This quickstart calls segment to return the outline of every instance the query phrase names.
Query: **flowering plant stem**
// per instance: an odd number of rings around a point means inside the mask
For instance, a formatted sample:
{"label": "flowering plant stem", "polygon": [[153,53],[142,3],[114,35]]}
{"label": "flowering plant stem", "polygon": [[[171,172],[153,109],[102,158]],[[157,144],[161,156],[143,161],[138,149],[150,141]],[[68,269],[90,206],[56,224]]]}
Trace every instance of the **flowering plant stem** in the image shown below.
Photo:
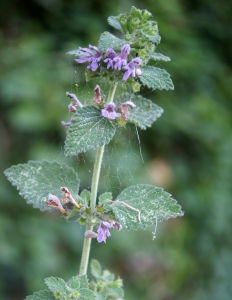
{"label": "flowering plant stem", "polygon": [[[94,211],[95,210],[97,195],[99,180],[102,161],[105,145],[98,147],[96,155],[94,167],[92,180],[91,189],[91,193],[90,206],[92,211]],[[87,273],[87,269],[89,260],[89,257],[91,245],[91,239],[89,238],[85,238],[84,240],[80,268],[79,275],[84,275]],[[113,84],[112,85],[109,91],[108,98],[108,102],[113,102],[115,93],[117,86],[117,82]],[[93,225],[87,225],[86,227],[86,231],[88,230],[92,231],[93,229]]]}

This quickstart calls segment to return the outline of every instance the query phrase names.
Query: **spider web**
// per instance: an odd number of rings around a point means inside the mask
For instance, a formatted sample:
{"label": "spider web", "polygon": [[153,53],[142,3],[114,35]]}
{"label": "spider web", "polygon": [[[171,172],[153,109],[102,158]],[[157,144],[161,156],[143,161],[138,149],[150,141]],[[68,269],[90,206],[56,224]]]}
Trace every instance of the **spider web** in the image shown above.
{"label": "spider web", "polygon": [[[103,161],[101,169],[98,193],[99,194],[106,192],[112,192],[114,199],[122,190],[131,185],[142,183],[149,183],[149,179],[152,175],[149,170],[144,161],[144,156],[143,149],[140,143],[140,131],[134,124],[127,124],[126,127],[118,127],[115,136],[109,144],[105,146]],[[71,64],[72,70],[72,78],[70,84],[70,92],[76,94],[77,98],[81,101],[83,105],[93,105],[94,89],[100,80],[95,79],[86,83],[85,81],[84,74],[86,66],[75,66]],[[80,186],[81,190],[85,189],[90,190],[91,186],[92,175],[96,152],[96,148],[95,150],[90,150],[84,153],[81,153],[76,157],[67,158],[68,164],[76,170],[81,181]],[[109,89],[109,84],[100,82],[101,94],[106,103]],[[118,86],[116,94],[128,91]]]}

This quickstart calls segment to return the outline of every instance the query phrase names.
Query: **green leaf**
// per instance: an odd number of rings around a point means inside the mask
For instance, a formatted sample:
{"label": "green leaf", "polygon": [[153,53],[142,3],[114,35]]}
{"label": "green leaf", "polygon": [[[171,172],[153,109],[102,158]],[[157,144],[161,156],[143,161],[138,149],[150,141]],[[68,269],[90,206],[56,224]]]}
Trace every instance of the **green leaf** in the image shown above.
{"label": "green leaf", "polygon": [[80,283],[79,276],[75,276],[71,278],[67,283],[67,285],[71,288],[75,290],[78,290],[80,287]]}
{"label": "green leaf", "polygon": [[79,290],[80,294],[81,294],[80,299],[81,300],[96,300],[96,296],[93,291],[92,291],[89,289],[83,288]]}
{"label": "green leaf", "polygon": [[95,292],[96,298],[96,300],[106,300],[107,299],[107,295],[105,295],[104,291],[100,291],[102,292]]}
{"label": "green leaf", "polygon": [[45,161],[30,161],[26,164],[21,164],[11,167],[4,172],[10,182],[19,190],[19,194],[26,199],[27,203],[32,204],[33,207],[41,209],[42,211],[47,210],[54,210],[51,208],[46,206],[45,203],[48,199],[48,195],[49,193],[53,194],[59,198],[63,196],[62,192],[60,191],[60,187],[64,186],[68,188],[74,198],[78,197],[79,183],[78,176],[73,169],[65,164],[60,164],[57,162],[50,162],[43,160]]}
{"label": "green leaf", "polygon": [[165,56],[164,55],[160,53],[153,52],[151,53],[150,54],[150,58],[157,61],[163,61],[167,62],[171,60],[169,57]]}
{"label": "green leaf", "polygon": [[77,155],[78,153],[86,151],[90,149],[94,149],[105,144],[108,144],[113,137],[116,131],[115,127],[111,121],[106,118],[102,116],[99,110],[93,106],[87,106],[80,109],[74,114],[72,119],[71,124],[67,132],[67,135],[65,143],[65,155],[69,156],[72,155]]}
{"label": "green leaf", "polygon": [[99,196],[98,206],[99,204],[99,206],[103,205],[103,204],[108,202],[113,199],[112,193],[111,192],[107,192],[102,194]]}
{"label": "green leaf", "polygon": [[102,278],[105,282],[110,283],[112,283],[114,281],[115,277],[115,275],[108,270],[104,270],[102,274]]}
{"label": "green leaf", "polygon": [[55,298],[52,293],[51,291],[47,290],[43,290],[33,293],[33,295],[27,296],[25,300],[55,300]]}
{"label": "green leaf", "polygon": [[142,69],[142,74],[139,78],[142,83],[148,87],[154,89],[158,89],[162,90],[164,89],[169,90],[169,89],[173,90],[174,88],[172,81],[168,72],[163,69],[158,68],[153,66],[147,66]]}
{"label": "green leaf", "polygon": [[123,30],[120,24],[115,16],[110,16],[109,18],[108,16],[108,20],[107,18],[109,24],[116,29],[121,30],[119,31],[123,32]]}
{"label": "green leaf", "polygon": [[112,296],[116,298],[123,298],[124,294],[124,292],[122,288],[116,287],[107,287],[106,289],[106,293],[108,296]]}
{"label": "green leaf", "polygon": [[45,279],[45,282],[49,289],[55,296],[55,297],[59,299],[59,296],[57,295],[65,295],[67,291],[66,286],[66,284],[64,280],[60,278],[54,277],[50,277]]}
{"label": "green leaf", "polygon": [[79,275],[80,287],[83,288],[88,288],[89,287],[87,275],[81,275],[80,277]]}
{"label": "green leaf", "polygon": [[97,260],[93,259],[91,261],[90,268],[91,266],[91,271],[92,275],[96,278],[99,278],[101,276],[102,272],[101,266],[99,262]]}
{"label": "green leaf", "polygon": [[144,36],[151,42],[157,45],[159,44],[161,40],[161,36],[157,33],[154,35],[144,34],[146,33],[142,32],[143,33],[143,37]]}
{"label": "green leaf", "polygon": [[120,50],[124,44],[125,45],[127,42],[124,40],[120,39],[116,37],[112,34],[108,32],[103,32],[101,35],[98,43],[98,47],[100,51],[105,51],[109,48],[111,48],[115,50]]}
{"label": "green leaf", "polygon": [[129,114],[127,114],[127,120],[130,122],[134,123],[134,124],[142,129],[146,129],[147,127],[151,127],[152,123],[156,121],[158,117],[160,117],[163,112],[163,109],[155,104],[151,101],[138,95],[131,95],[127,93],[123,93],[117,100],[122,103],[129,100],[133,102],[136,106],[135,108],[128,108],[129,112]]}
{"label": "green leaf", "polygon": [[71,55],[80,56],[89,55],[84,53],[86,52],[83,52],[79,49],[75,49],[77,50],[73,50],[66,53],[67,54]]}
{"label": "green leaf", "polygon": [[84,206],[88,206],[88,205],[90,201],[91,194],[90,191],[89,191],[85,189],[81,192],[80,196],[81,198],[81,202]]}
{"label": "green leaf", "polygon": [[[156,221],[160,221],[179,216],[183,215],[181,208],[169,193],[165,192],[162,188],[150,185],[144,184],[139,185],[131,186],[122,191],[115,201],[110,206],[114,212],[116,220],[125,228],[129,230],[131,229],[136,230],[139,228],[143,229],[156,223]],[[136,209],[140,211],[140,216],[141,222],[139,222],[138,211],[133,210],[132,208]],[[124,202],[124,203],[117,202],[119,201]],[[129,209],[128,205],[131,207]]]}

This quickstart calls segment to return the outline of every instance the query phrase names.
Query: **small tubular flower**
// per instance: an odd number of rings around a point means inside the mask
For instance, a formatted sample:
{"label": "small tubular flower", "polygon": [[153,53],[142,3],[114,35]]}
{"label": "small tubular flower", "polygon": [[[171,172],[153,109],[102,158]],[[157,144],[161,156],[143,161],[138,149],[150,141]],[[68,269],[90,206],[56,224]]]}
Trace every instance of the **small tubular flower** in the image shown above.
{"label": "small tubular flower", "polygon": [[66,92],[66,96],[70,98],[70,99],[74,99],[73,100],[70,104],[73,104],[71,105],[76,106],[83,107],[82,103],[79,101],[76,95],[68,92]]}
{"label": "small tubular flower", "polygon": [[108,220],[110,221],[102,221],[99,225],[97,230],[98,236],[97,235],[97,240],[99,243],[102,242],[106,243],[106,238],[111,236],[109,229],[111,228],[115,228],[119,230],[123,229],[122,228],[121,224],[113,220]]}
{"label": "small tubular flower", "polygon": [[107,49],[106,53],[108,57],[103,61],[106,63],[107,63],[107,68],[108,70],[111,66],[113,68],[114,61],[113,60],[116,56],[116,54],[114,50],[110,48],[108,49]]}
{"label": "small tubular flower", "polygon": [[116,107],[115,103],[111,102],[109,102],[102,110],[101,108],[101,112],[102,116],[112,120],[116,118],[117,112],[116,114],[115,107]]}
{"label": "small tubular flower", "polygon": [[130,76],[135,77],[136,77],[136,66],[140,65],[142,61],[139,57],[137,57],[133,59],[128,64],[124,66],[124,70],[126,70],[126,72],[125,72],[123,77],[123,81],[126,81]]}
{"label": "small tubular flower", "polygon": [[127,56],[129,55],[130,51],[130,46],[129,44],[125,44],[122,48],[121,50],[121,54],[120,55],[115,57],[116,58],[113,58],[114,65],[114,69],[116,69],[121,70],[123,66],[125,66],[127,63]]}
{"label": "small tubular flower", "polygon": [[97,84],[94,90],[95,94],[95,97],[93,99],[94,104],[96,105],[100,105],[102,101],[101,92],[100,86],[98,85]]}
{"label": "small tubular flower", "polygon": [[66,213],[65,209],[62,206],[59,199],[54,195],[50,193],[49,193],[48,197],[48,201],[45,202],[45,205],[49,207],[54,207],[59,209],[62,213]]}
{"label": "small tubular flower", "polygon": [[127,120],[127,114],[129,114],[128,106],[132,108],[134,108],[137,106],[131,101],[127,101],[123,103],[122,103],[120,107],[121,113],[121,115],[120,119],[123,120]]}
{"label": "small tubular flower", "polygon": [[111,236],[109,229],[109,228],[113,228],[113,226],[110,222],[104,221],[100,223],[98,229],[97,228],[98,237],[97,235],[97,240],[99,243],[102,242],[106,243],[106,238]]}
{"label": "small tubular flower", "polygon": [[87,66],[87,68],[93,70],[91,71],[96,71],[99,65],[98,64],[102,58],[102,54],[98,49],[96,46],[89,45],[89,48],[79,48],[81,52],[83,52],[84,55],[78,59],[75,59],[76,62],[81,63],[90,62],[90,65]]}

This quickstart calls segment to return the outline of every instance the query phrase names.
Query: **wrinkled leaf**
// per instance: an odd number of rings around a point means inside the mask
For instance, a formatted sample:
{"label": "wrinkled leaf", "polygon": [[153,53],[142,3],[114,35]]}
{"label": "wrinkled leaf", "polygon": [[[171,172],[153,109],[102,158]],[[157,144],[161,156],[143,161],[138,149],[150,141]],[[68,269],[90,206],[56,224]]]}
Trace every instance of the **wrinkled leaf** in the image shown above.
{"label": "wrinkled leaf", "polygon": [[157,89],[163,90],[164,89],[169,90],[169,89],[173,90],[174,88],[174,86],[170,77],[169,73],[163,69],[158,68],[153,66],[147,66],[142,69],[142,75],[139,77],[141,82],[149,88],[154,89],[154,90]]}
{"label": "wrinkled leaf", "polygon": [[89,289],[87,289],[83,288],[79,290],[80,294],[81,294],[80,299],[81,300],[96,300],[96,296],[94,292]]}
{"label": "wrinkled leaf", "polygon": [[109,48],[111,48],[115,50],[120,50],[122,46],[126,44],[127,42],[116,37],[112,34],[108,32],[103,32],[100,37],[98,44],[98,47],[100,51],[105,51]]}
{"label": "wrinkled leaf", "polygon": [[150,58],[157,61],[163,61],[167,62],[171,60],[169,57],[165,56],[164,55],[160,53],[153,52],[151,53],[150,54]]}
{"label": "wrinkled leaf", "polygon": [[90,201],[91,194],[90,191],[89,191],[85,189],[83,190],[82,191],[80,195],[81,199],[81,203],[85,206],[89,206],[88,205]]}
{"label": "wrinkled leaf", "polygon": [[134,123],[134,124],[142,129],[146,129],[146,128],[151,126],[153,122],[157,121],[158,116],[159,118],[163,112],[163,109],[155,104],[151,101],[141,96],[131,95],[127,93],[120,95],[120,98],[117,98],[119,102],[123,103],[124,102],[129,100],[133,102],[136,106],[137,107],[132,108],[128,108],[129,112],[127,116],[127,120],[130,122]]}
{"label": "wrinkled leaf", "polygon": [[107,192],[105,193],[104,193],[99,196],[98,205],[100,206],[105,203],[110,202],[108,201],[113,199],[112,193],[111,192]]}
{"label": "wrinkled leaf", "polygon": [[60,278],[54,277],[50,277],[45,279],[45,282],[50,291],[54,294],[57,293],[61,293],[59,294],[65,295],[67,291],[66,290],[66,284],[64,280]]}
{"label": "wrinkled leaf", "polygon": [[80,287],[80,281],[78,276],[75,276],[71,278],[67,283],[67,285],[71,288],[75,290],[78,290]]}
{"label": "wrinkled leaf", "polygon": [[44,160],[42,161],[30,161],[26,164],[21,164],[11,167],[4,172],[8,179],[19,191],[19,193],[28,203],[33,205],[33,207],[41,209],[42,211],[47,210],[52,210],[52,208],[45,205],[45,203],[48,199],[48,194],[50,193],[58,197],[58,198],[62,198],[63,194],[59,188],[64,186],[68,188],[74,198],[78,198],[79,182],[78,176],[72,168],[64,164],[61,164],[57,162],[49,162]]}
{"label": "wrinkled leaf", "polygon": [[107,18],[109,24],[116,29],[121,30],[119,31],[123,32],[123,30],[120,23],[118,21],[116,17],[114,16],[110,16],[109,18],[108,16],[108,20]]}
{"label": "wrinkled leaf", "polygon": [[71,124],[67,132],[67,135],[65,143],[65,155],[69,156],[76,155],[81,152],[84,152],[90,149],[94,149],[105,144],[108,144],[113,137],[116,131],[115,127],[111,121],[106,118],[102,116],[99,110],[93,106],[87,106],[80,109],[74,114],[72,119]]}
{"label": "wrinkled leaf", "polygon": [[[136,230],[139,228],[143,229],[156,223],[156,221],[160,221],[179,216],[183,215],[181,208],[169,193],[165,192],[162,188],[150,185],[144,184],[139,185],[131,186],[122,191],[115,201],[116,202],[109,205],[113,211],[115,215],[116,220],[121,224],[123,228]],[[141,223],[139,220],[139,215],[138,211],[133,210],[132,208],[136,209],[140,211],[140,215]],[[117,202],[119,201],[124,202],[124,203]]]}
{"label": "wrinkled leaf", "polygon": [[25,300],[55,300],[55,298],[52,293],[51,291],[47,290],[43,290],[33,293],[33,295],[27,296]]}
{"label": "wrinkled leaf", "polygon": [[91,266],[91,271],[92,275],[96,278],[99,278],[101,276],[102,272],[101,266],[99,262],[97,260],[93,259],[91,261],[90,268]]}

